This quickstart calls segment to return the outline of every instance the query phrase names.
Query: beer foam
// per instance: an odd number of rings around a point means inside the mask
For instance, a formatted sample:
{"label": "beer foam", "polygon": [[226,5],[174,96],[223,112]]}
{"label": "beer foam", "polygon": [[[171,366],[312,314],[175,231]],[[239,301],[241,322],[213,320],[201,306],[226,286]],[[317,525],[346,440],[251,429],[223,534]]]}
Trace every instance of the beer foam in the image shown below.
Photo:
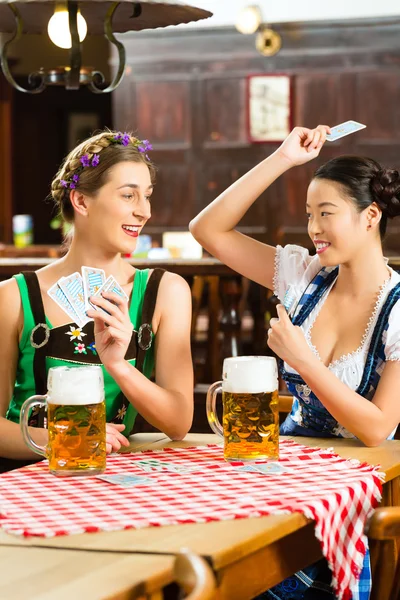
{"label": "beer foam", "polygon": [[104,387],[103,374],[101,368],[97,366],[87,366],[74,368],[66,367],[57,367],[49,370],[48,381],[48,403],[62,405],[85,405],[101,403],[104,399]]}
{"label": "beer foam", "polygon": [[278,389],[278,373],[276,360],[272,357],[258,356],[245,356],[225,359],[223,366],[223,378],[222,387],[223,391],[234,393],[259,393],[263,392],[270,393]]}

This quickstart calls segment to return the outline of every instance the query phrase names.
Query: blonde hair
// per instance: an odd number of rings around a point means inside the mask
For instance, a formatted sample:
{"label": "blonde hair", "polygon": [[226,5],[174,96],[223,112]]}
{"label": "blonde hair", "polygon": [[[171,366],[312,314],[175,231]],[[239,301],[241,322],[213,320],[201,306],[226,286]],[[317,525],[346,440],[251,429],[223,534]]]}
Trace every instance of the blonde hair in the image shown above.
{"label": "blonde hair", "polygon": [[[149,159],[147,154],[138,148],[143,143],[131,134],[123,134],[129,140],[126,146],[117,140],[115,136],[123,136],[118,132],[106,130],[84,141],[69,153],[51,184],[51,196],[58,210],[58,214],[67,222],[74,223],[74,210],[70,200],[70,190],[64,183],[72,181],[73,176],[79,174],[79,179],[74,186],[79,191],[90,196],[95,196],[99,189],[106,183],[109,170],[116,164],[127,161],[147,164],[153,184],[156,171],[154,164]],[[81,158],[86,155],[90,161],[95,155],[99,155],[99,163],[94,167],[89,166],[82,169]]]}

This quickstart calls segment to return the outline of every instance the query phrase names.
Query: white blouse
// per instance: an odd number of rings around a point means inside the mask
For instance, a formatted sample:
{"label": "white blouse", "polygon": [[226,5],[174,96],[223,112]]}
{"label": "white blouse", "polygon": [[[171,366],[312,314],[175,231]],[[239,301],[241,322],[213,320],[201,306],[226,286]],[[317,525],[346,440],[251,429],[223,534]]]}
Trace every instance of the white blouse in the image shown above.
{"label": "white blouse", "polygon": [[[308,285],[320,270],[321,266],[318,255],[311,256],[307,249],[293,245],[288,245],[284,247],[277,246],[274,280],[274,293],[282,303],[289,284],[294,298],[295,307]],[[368,350],[372,335],[381,309],[389,293],[400,281],[400,275],[389,267],[390,277],[381,288],[372,314],[365,331],[359,347],[351,353],[343,356],[331,363],[328,367],[339,379],[355,391],[360,385],[365,365]],[[400,361],[400,301],[396,302],[390,313],[388,328],[384,335],[386,361]],[[311,331],[317,317],[334,283],[334,281],[323,295],[319,302],[301,326],[308,344],[315,355],[320,358],[317,350],[311,340]],[[285,369],[290,373],[297,373],[290,366],[285,363]]]}

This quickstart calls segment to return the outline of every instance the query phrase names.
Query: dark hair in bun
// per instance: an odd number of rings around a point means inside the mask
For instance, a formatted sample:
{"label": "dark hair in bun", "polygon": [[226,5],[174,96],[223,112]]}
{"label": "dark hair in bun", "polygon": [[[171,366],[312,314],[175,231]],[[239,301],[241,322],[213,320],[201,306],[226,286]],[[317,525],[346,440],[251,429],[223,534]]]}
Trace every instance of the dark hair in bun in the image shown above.
{"label": "dark hair in bun", "polygon": [[341,156],[327,162],[315,171],[314,178],[319,179],[326,179],[340,184],[344,189],[345,195],[352,200],[360,213],[374,202],[378,205],[382,212],[382,217],[380,223],[380,234],[382,239],[385,235],[387,226],[387,219],[400,215],[400,176],[398,171],[391,169],[382,169],[378,162],[368,158],[355,156]]}

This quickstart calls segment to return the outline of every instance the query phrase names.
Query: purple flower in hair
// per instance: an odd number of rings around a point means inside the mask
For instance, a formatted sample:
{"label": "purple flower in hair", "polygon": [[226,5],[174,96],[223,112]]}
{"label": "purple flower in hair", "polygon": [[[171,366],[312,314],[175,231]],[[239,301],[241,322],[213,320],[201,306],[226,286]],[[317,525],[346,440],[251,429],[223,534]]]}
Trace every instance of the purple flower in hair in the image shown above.
{"label": "purple flower in hair", "polygon": [[113,139],[118,142],[122,140],[122,133],[118,132],[114,137]]}
{"label": "purple flower in hair", "polygon": [[61,180],[60,183],[62,187],[67,188],[68,186],[68,182],[65,180]]}
{"label": "purple flower in hair", "polygon": [[138,147],[139,152],[144,153],[146,153],[154,148],[152,146],[149,141],[149,140],[143,140],[139,146]]}
{"label": "purple flower in hair", "polygon": [[125,132],[122,138],[122,145],[126,147],[130,142],[130,135]]}
{"label": "purple flower in hair", "polygon": [[142,142],[144,145],[147,151],[149,151],[153,150],[153,146],[152,145],[149,141],[150,140],[143,140]]}
{"label": "purple flower in hair", "polygon": [[100,159],[99,155],[98,154],[94,154],[94,155],[91,162],[91,166],[94,167],[98,166]]}
{"label": "purple flower in hair", "polygon": [[69,187],[71,188],[69,189],[74,189],[76,188],[76,184],[72,182],[73,183],[70,183]]}
{"label": "purple flower in hair", "polygon": [[75,183],[78,183],[79,179],[79,175],[78,174],[74,174],[72,177],[72,181]]}
{"label": "purple flower in hair", "polygon": [[86,154],[80,158],[80,161],[83,167],[89,167],[90,165],[90,163],[89,156]]}

